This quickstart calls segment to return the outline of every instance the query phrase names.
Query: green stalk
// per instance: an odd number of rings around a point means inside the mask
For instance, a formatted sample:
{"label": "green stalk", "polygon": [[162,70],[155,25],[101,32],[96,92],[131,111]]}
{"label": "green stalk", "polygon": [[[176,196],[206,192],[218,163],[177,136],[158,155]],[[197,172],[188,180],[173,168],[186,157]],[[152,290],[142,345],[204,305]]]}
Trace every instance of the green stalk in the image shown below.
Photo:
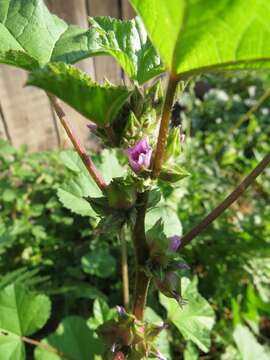
{"label": "green stalk", "polygon": [[144,271],[146,264],[148,258],[149,252],[146,240],[145,229],[145,218],[147,206],[148,198],[148,191],[143,193],[139,193],[137,199],[137,208],[136,206],[137,213],[136,220],[133,231],[133,239],[135,251],[136,259],[136,271],[135,290],[133,308],[133,312],[135,316],[138,320],[142,320],[143,318],[144,309],[146,304],[148,290],[150,282]]}
{"label": "green stalk", "polygon": [[180,79],[172,74],[170,74],[168,82],[166,94],[161,120],[158,139],[153,166],[152,178],[157,178],[161,172],[162,164],[164,160],[164,157],[166,149],[168,133],[170,119],[171,117],[171,109],[173,104],[175,91],[178,83]]}

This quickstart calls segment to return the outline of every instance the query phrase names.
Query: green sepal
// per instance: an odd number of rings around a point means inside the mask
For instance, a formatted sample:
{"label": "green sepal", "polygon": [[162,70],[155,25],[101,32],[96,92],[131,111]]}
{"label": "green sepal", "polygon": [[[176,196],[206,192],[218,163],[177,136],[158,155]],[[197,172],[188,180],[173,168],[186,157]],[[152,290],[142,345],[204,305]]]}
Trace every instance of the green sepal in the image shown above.
{"label": "green sepal", "polygon": [[160,177],[161,180],[173,183],[175,183],[185,178],[186,177],[190,176],[190,173],[189,173],[178,165],[171,165],[165,164],[167,165],[163,165],[161,172]]}
{"label": "green sepal", "polygon": [[111,182],[106,189],[106,193],[108,201],[109,207],[116,209],[123,210],[127,210],[133,207],[136,201],[137,195],[135,184],[128,179],[118,178],[114,178]]}
{"label": "green sepal", "polygon": [[179,127],[173,127],[169,132],[169,134],[167,142],[167,147],[165,156],[166,160],[169,160],[171,158],[177,158],[181,153],[181,148],[180,131]]}

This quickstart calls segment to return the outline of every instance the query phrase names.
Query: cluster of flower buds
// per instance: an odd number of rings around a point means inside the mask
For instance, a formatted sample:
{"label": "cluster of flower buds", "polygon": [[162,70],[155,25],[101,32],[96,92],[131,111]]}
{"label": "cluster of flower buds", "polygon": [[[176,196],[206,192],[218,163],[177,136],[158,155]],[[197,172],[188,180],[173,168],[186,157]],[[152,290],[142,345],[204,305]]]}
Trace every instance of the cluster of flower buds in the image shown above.
{"label": "cluster of flower buds", "polygon": [[163,224],[161,220],[159,220],[152,229],[147,232],[147,239],[150,252],[150,257],[148,264],[147,271],[152,278],[157,289],[162,292],[165,296],[176,299],[180,305],[185,304],[181,294],[181,277],[189,270],[189,266],[178,256],[178,251],[181,245],[181,238],[177,235],[167,238],[163,231]]}
{"label": "cluster of flower buds", "polygon": [[162,360],[166,360],[164,356],[155,348],[154,342],[159,334],[168,327],[166,323],[158,324],[151,324],[137,320],[134,315],[129,313],[121,306],[117,306],[118,319],[109,321],[100,326],[97,331],[99,335],[104,338],[110,349],[112,359],[114,359],[118,357],[123,359],[138,360],[145,358],[152,357]]}

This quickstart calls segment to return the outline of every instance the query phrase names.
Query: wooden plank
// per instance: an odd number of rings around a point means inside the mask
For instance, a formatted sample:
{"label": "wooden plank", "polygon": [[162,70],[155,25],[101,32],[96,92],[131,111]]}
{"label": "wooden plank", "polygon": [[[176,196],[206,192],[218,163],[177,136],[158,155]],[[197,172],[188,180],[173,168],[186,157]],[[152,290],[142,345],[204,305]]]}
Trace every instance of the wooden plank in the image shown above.
{"label": "wooden plank", "polygon": [[0,104],[0,139],[3,139],[7,140],[7,135],[5,127],[4,119],[2,110],[1,103]]}
{"label": "wooden plank", "polygon": [[[112,57],[104,56],[100,56],[95,58],[96,81],[103,82],[105,78],[114,84],[122,84],[122,71],[120,67],[117,63]],[[88,5],[88,11],[90,16],[109,16],[117,18],[121,17],[121,11],[119,7],[119,3],[118,0],[86,0]]]}
{"label": "wooden plank", "polygon": [[16,147],[22,144],[26,143],[32,151],[48,149],[57,147],[58,143],[54,125],[52,119],[52,115],[48,100],[44,92],[32,87],[23,88],[26,81],[27,75],[25,71],[4,65],[0,65],[0,95],[2,110],[8,129],[12,143]]}
{"label": "wooden plank", "polygon": [[[88,28],[87,11],[85,0],[46,0],[49,10],[63,19],[68,23],[72,24],[76,24],[84,28]],[[86,119],[70,107],[64,104],[63,103],[63,108],[73,125],[78,135],[81,139],[88,147],[91,146],[89,132],[86,127],[87,123]],[[77,66],[90,75],[92,79],[95,79],[95,74],[94,63],[93,59],[89,58],[78,63]],[[61,148],[70,147],[71,143],[63,130],[59,124],[58,119],[55,117],[59,132],[61,141]]]}
{"label": "wooden plank", "polygon": [[131,19],[135,17],[136,15],[135,11],[133,9],[130,4],[128,0],[121,0],[122,2],[122,18],[125,19]]}

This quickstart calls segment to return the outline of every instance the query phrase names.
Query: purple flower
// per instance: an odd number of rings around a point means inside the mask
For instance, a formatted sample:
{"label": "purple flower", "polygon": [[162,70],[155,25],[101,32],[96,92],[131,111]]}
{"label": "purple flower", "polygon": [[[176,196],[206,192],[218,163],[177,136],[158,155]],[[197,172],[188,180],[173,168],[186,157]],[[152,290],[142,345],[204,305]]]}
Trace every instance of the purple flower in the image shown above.
{"label": "purple flower", "polygon": [[120,317],[125,317],[127,314],[125,308],[122,306],[118,306],[117,304],[116,308],[117,312]]}
{"label": "purple flower", "polygon": [[158,351],[156,355],[159,360],[167,360],[165,356],[159,351]]}
{"label": "purple flower", "polygon": [[97,125],[96,124],[91,122],[91,123],[88,124],[87,127],[91,132],[95,132],[97,129]]}
{"label": "purple flower", "polygon": [[169,238],[170,244],[169,248],[172,252],[176,252],[180,246],[181,244],[181,238],[179,236],[175,235]]}
{"label": "purple flower", "polygon": [[143,168],[147,168],[146,169],[150,167],[151,160],[152,150],[151,146],[150,146],[148,137],[145,137],[140,140],[132,147],[127,150],[127,153],[130,165],[132,168],[136,173],[140,172]]}

